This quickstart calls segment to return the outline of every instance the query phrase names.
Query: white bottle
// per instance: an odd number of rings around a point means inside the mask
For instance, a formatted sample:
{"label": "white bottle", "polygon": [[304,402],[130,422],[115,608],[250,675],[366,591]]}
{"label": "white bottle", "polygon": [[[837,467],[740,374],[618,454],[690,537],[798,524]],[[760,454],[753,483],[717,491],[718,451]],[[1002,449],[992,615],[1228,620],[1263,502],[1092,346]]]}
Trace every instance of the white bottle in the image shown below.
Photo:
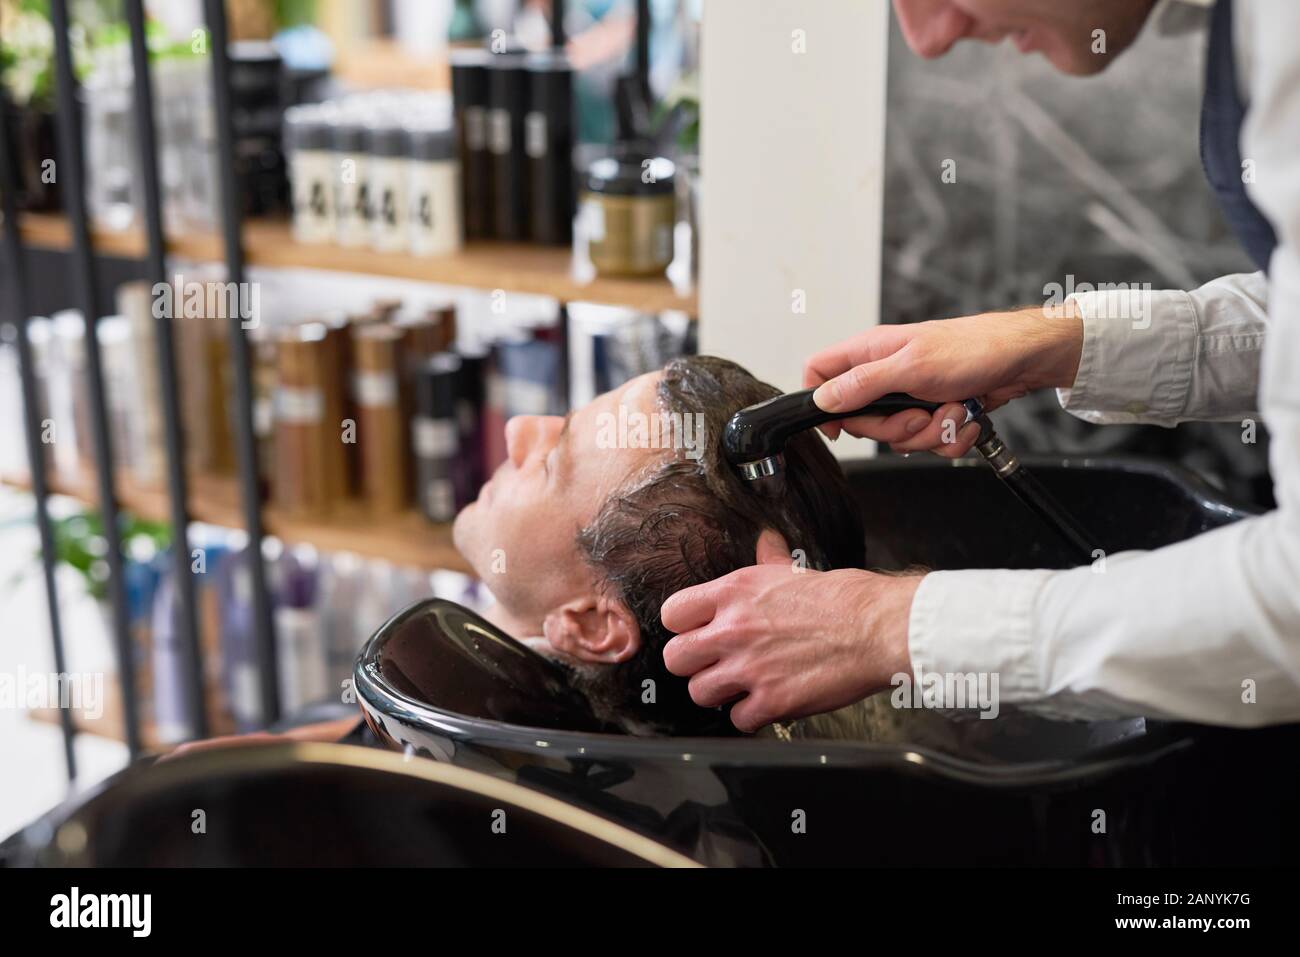
{"label": "white bottle", "polygon": [[416,121],[409,128],[409,223],[410,251],[417,256],[434,256],[447,255],[458,251],[463,245],[460,186],[460,172],[454,131],[448,125],[431,121]]}
{"label": "white bottle", "polygon": [[332,125],[332,137],[335,167],[334,171],[336,238],[339,245],[352,248],[368,246],[370,242],[371,201],[369,191],[368,157],[366,151],[365,123],[349,111],[343,111],[336,116]]}
{"label": "white bottle", "polygon": [[371,206],[371,245],[375,250],[383,252],[405,252],[409,249],[408,214],[408,141],[405,130],[396,119],[385,115],[370,122],[367,131],[369,194]]}
{"label": "white bottle", "polygon": [[292,186],[293,218],[293,236],[296,242],[307,244],[331,243],[335,237],[334,153],[331,147],[329,123],[320,107],[310,106],[293,107],[285,111],[284,139]]}

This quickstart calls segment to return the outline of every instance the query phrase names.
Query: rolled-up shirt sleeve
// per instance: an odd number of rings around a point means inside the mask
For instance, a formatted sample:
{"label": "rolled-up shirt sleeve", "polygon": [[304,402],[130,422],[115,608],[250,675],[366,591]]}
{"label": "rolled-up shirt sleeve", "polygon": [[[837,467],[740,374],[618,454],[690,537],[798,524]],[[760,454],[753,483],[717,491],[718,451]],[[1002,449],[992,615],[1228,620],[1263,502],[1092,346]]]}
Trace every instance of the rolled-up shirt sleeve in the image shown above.
{"label": "rolled-up shirt sleeve", "polygon": [[1243,156],[1254,161],[1258,176],[1248,190],[1279,236],[1266,281],[1262,275],[1226,277],[1192,292],[1152,293],[1148,315],[1120,317],[1093,294],[1079,303],[1085,325],[1084,353],[1078,378],[1062,399],[1068,410],[1097,422],[1142,422],[1171,425],[1186,419],[1247,417],[1257,407],[1271,434],[1270,463],[1277,509],[1156,551],[1118,553],[1069,571],[941,571],[926,575],[916,593],[908,627],[913,666],[936,672],[998,672],[1002,702],[1058,716],[1088,718],[1144,715],[1247,727],[1300,720],[1300,59],[1293,41],[1300,33],[1300,5],[1290,0],[1261,0],[1236,7],[1251,54],[1250,110],[1242,140]]}
{"label": "rolled-up shirt sleeve", "polygon": [[1260,361],[1267,329],[1267,282],[1263,273],[1224,276],[1194,290],[1089,290],[1069,297],[1083,323],[1083,344],[1078,373],[1071,389],[1057,390],[1062,407],[1078,417],[1099,424],[1141,423],[1171,427],[1188,420],[1235,420],[1257,416]]}

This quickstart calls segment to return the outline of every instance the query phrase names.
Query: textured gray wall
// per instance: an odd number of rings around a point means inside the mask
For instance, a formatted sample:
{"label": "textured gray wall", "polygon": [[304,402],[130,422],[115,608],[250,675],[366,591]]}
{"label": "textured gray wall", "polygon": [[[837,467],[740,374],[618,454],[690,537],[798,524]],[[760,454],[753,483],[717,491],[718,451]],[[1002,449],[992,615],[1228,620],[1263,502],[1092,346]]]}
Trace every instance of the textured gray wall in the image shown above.
{"label": "textured gray wall", "polygon": [[[1048,283],[1150,283],[1153,288],[1189,288],[1219,275],[1253,268],[1225,226],[1200,169],[1198,137],[1205,34],[1164,37],[1149,29],[1101,75],[1083,79],[1059,75],[1039,55],[1021,56],[1009,42],[996,47],[965,41],[940,60],[922,61],[908,50],[895,23],[891,25],[882,313],[887,321],[907,322],[1043,302]],[[1240,426],[1191,424],[1174,429],[1088,426],[1059,411],[1052,396],[1039,396],[998,414],[999,430],[1025,450],[1132,451],[1180,460],[1239,494],[1267,502],[1263,444],[1243,447]],[[956,183],[941,181],[945,160],[955,160]]]}

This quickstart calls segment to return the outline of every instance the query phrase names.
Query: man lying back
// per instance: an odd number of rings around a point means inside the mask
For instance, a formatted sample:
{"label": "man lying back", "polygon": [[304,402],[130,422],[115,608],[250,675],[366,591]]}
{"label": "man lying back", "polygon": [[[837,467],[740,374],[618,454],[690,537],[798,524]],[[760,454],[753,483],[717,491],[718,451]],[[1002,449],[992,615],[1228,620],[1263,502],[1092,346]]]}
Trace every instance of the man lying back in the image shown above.
{"label": "man lying back", "polygon": [[575,682],[604,717],[637,732],[689,734],[726,726],[725,715],[693,704],[686,681],[666,671],[662,651],[671,636],[660,620],[660,606],[674,592],[755,563],[760,547],[766,559],[819,569],[861,567],[864,560],[864,533],[845,475],[816,432],[794,436],[786,446],[787,484],[779,500],[762,497],[749,490],[721,456],[719,439],[733,412],[779,393],[730,361],[701,355],[673,360],[661,371],[640,376],[564,417],[516,416],[506,424],[508,459],[454,522],[455,544],[496,599],[486,617],[505,631],[575,670]]}
{"label": "man lying back", "polygon": [[[633,733],[682,735],[736,732],[726,708],[702,708],[693,701],[689,684],[666,669],[662,649],[673,636],[660,621],[660,606],[673,593],[763,560],[823,570],[864,567],[866,535],[846,476],[816,430],[794,436],[786,443],[786,491],[776,500],[757,495],[722,458],[720,442],[725,424],[737,410],[780,394],[731,361],[704,356],[681,358],[599,397],[566,417],[516,416],[507,425],[508,460],[454,522],[455,544],[496,598],[485,617],[540,653],[567,664],[598,716]],[[973,756],[981,752],[998,722],[954,721],[956,714],[893,708],[889,694],[879,694],[831,711],[763,729],[768,736],[910,743]],[[872,642],[859,640],[864,655],[874,653]]]}
{"label": "man lying back", "polygon": [[[756,563],[756,555],[817,569],[860,567],[864,560],[864,531],[843,471],[815,431],[792,437],[786,446],[787,480],[782,498],[773,500],[749,491],[719,453],[724,425],[735,411],[779,394],[732,361],[699,355],[673,360],[662,370],[637,377],[564,417],[515,415],[506,425],[508,458],[454,522],[455,544],[496,600],[485,616],[502,630],[572,669],[575,683],[602,717],[635,733],[696,734],[732,730],[724,712],[695,705],[686,681],[666,671],[661,651],[672,637],[660,620],[660,606],[674,592]],[[356,720],[296,728],[290,735],[301,740],[338,740]],[[178,752],[229,743],[257,743],[274,737],[262,734],[185,745]]]}

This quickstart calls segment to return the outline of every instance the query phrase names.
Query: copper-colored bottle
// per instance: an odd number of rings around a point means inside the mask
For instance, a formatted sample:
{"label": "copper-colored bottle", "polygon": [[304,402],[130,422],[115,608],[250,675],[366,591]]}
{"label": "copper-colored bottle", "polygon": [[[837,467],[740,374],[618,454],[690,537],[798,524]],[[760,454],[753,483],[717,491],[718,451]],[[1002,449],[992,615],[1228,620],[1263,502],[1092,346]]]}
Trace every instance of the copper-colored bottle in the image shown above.
{"label": "copper-colored bottle", "polygon": [[253,422],[257,448],[259,479],[263,495],[269,495],[276,467],[275,454],[275,392],[278,379],[277,344],[273,330],[267,325],[260,324],[247,331],[252,362]]}
{"label": "copper-colored bottle", "polygon": [[234,472],[235,458],[228,399],[233,371],[229,358],[229,320],[209,313],[206,307],[208,284],[196,286],[205,295],[201,301],[195,293],[173,284],[172,319],[177,355],[178,380],[187,459],[190,467],[207,474],[228,474]]}
{"label": "copper-colored bottle", "polygon": [[275,470],[273,474],[273,497],[277,506],[295,514],[320,515],[328,512],[337,500],[336,491],[342,484],[342,476],[329,473],[341,461],[337,448],[341,443],[338,425],[327,420],[327,390],[338,386],[326,381],[329,355],[328,328],[322,323],[308,323],[283,330],[277,339],[277,382],[275,400]]}
{"label": "copper-colored bottle", "polygon": [[356,409],[361,493],[370,510],[376,514],[389,515],[407,508],[409,495],[408,473],[410,468],[399,373],[404,336],[402,331],[393,325],[376,323],[355,328],[352,333],[352,346],[355,364],[352,379],[352,394]]}
{"label": "copper-colored bottle", "polygon": [[424,314],[406,317],[397,322],[403,333],[404,339],[402,354],[404,378],[413,382],[415,372],[429,357],[453,349],[456,336],[456,312],[453,304],[430,307]]}
{"label": "copper-colored bottle", "polygon": [[335,441],[328,444],[326,463],[331,499],[336,501],[350,497],[358,488],[360,467],[357,457],[357,415],[349,385],[350,371],[353,364],[352,345],[350,333],[351,324],[346,315],[340,313],[321,320],[327,330],[324,350],[322,375],[325,385],[325,418],[333,429]]}

